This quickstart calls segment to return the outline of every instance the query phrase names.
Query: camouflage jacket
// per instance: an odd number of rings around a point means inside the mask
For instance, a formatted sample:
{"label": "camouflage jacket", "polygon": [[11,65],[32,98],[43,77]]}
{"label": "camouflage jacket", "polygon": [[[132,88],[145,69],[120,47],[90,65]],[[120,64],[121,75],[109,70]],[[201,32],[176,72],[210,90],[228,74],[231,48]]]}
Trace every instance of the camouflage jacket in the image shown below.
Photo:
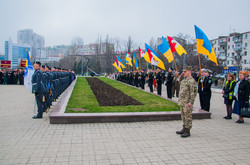
{"label": "camouflage jacket", "polygon": [[195,98],[197,94],[197,84],[195,80],[191,77],[188,79],[186,79],[186,78],[181,81],[180,88],[179,96],[178,105],[183,106],[187,106],[188,103],[194,104]]}

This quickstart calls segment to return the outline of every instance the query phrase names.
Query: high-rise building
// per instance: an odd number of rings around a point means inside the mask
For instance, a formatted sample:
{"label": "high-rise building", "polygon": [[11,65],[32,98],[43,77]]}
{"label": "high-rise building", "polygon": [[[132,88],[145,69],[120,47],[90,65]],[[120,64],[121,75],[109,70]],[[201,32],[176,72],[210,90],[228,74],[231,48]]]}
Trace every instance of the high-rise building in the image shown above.
{"label": "high-rise building", "polygon": [[11,68],[17,68],[19,64],[20,60],[25,60],[27,56],[27,49],[28,51],[32,50],[31,46],[30,46],[27,44],[22,45],[18,44],[12,42],[11,39],[9,41],[5,41],[5,60],[11,60]]}
{"label": "high-rise building", "polygon": [[35,33],[34,33],[32,29],[25,29],[23,30],[19,30],[17,34],[17,43],[23,45],[23,44],[27,44],[31,46],[32,48],[32,56],[35,57],[40,57],[40,53],[39,49],[40,49],[44,48],[45,42],[44,37]]}

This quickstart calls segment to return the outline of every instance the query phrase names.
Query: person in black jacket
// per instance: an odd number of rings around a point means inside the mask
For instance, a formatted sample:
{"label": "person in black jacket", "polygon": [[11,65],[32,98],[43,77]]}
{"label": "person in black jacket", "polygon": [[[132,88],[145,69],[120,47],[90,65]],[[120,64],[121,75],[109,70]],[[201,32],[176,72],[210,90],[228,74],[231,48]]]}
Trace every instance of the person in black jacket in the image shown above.
{"label": "person in black jacket", "polygon": [[239,119],[235,122],[240,124],[243,123],[244,123],[244,121],[243,117],[240,116],[240,109],[244,107],[248,107],[249,105],[249,101],[250,85],[248,81],[246,80],[245,79],[246,73],[242,71],[240,71],[239,74],[239,81],[236,83],[233,95],[236,97],[236,98],[233,109],[233,113],[239,115]]}
{"label": "person in black jacket", "polygon": [[145,85],[145,81],[146,77],[145,70],[142,70],[141,72],[140,79],[140,83],[141,89],[143,89],[144,91]]}
{"label": "person in black jacket", "polygon": [[167,97],[171,99],[172,99],[172,85],[174,76],[172,72],[173,70],[174,69],[170,67],[169,70],[166,80],[166,84],[165,84],[167,87]]}
{"label": "person in black jacket", "polygon": [[0,84],[3,84],[3,81],[4,75],[1,69],[0,72]]}
{"label": "person in black jacket", "polygon": [[19,69],[18,76],[19,84],[22,85],[24,84],[24,71],[21,69]]}
{"label": "person in black jacket", "polygon": [[162,77],[161,70],[159,69],[157,69],[157,73],[156,77],[157,83],[157,94],[160,95],[161,95],[162,85]]}
{"label": "person in black jacket", "polygon": [[222,93],[224,98],[224,104],[226,104],[227,114],[228,115],[222,118],[226,119],[232,119],[231,114],[232,116],[232,111],[233,95],[234,89],[236,84],[235,77],[233,73],[229,73],[227,77],[227,80],[224,88],[223,89]]}
{"label": "person in black jacket", "polygon": [[151,69],[148,70],[148,77],[149,75],[148,79],[149,77],[148,81],[148,85],[150,89],[150,92],[154,93],[153,92],[153,81],[154,77],[153,73]]}

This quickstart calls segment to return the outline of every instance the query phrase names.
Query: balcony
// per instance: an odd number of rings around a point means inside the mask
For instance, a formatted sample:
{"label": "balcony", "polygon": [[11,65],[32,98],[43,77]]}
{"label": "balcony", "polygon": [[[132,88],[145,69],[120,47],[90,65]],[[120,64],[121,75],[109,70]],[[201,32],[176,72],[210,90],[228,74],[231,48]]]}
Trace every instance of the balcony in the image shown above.
{"label": "balcony", "polygon": [[226,40],[219,40],[219,45],[226,45]]}
{"label": "balcony", "polygon": [[242,38],[235,38],[233,41],[236,43],[242,43]]}
{"label": "balcony", "polygon": [[237,52],[241,52],[242,51],[242,47],[234,47],[234,51]]}
{"label": "balcony", "polygon": [[221,49],[220,48],[219,53],[225,53],[225,49]]}

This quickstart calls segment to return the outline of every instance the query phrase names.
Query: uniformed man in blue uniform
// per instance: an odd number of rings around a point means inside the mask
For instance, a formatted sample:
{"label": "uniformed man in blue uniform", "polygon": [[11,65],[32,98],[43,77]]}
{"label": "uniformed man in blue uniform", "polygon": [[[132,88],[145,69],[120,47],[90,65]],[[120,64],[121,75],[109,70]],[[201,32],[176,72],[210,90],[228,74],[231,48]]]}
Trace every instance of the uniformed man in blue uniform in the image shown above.
{"label": "uniformed man in blue uniform", "polygon": [[42,118],[43,116],[44,107],[43,104],[43,98],[44,88],[42,82],[42,73],[40,69],[41,63],[37,61],[33,64],[33,66],[35,71],[33,75],[32,76],[32,93],[36,94],[35,95],[35,97],[37,104],[38,111],[37,115],[33,116],[33,120],[34,119]]}
{"label": "uniformed man in blue uniform", "polygon": [[47,93],[48,97],[47,95],[48,99],[47,102],[49,103],[47,103],[49,108],[50,108],[50,107],[52,104],[52,75],[50,71],[51,71],[50,67],[48,66],[46,66],[45,69],[45,71],[47,75]]}

